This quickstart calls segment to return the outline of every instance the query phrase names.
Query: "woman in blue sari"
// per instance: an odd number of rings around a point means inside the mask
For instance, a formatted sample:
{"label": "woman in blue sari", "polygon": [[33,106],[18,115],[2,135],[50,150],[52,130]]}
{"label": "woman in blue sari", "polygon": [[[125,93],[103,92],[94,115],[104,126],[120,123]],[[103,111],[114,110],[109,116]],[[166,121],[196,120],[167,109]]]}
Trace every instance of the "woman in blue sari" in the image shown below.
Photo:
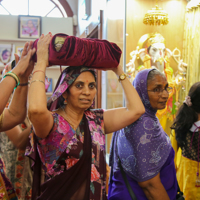
{"label": "woman in blue sari", "polygon": [[119,161],[121,161],[121,165],[125,173],[133,191],[138,200],[176,200],[177,186],[176,173],[174,165],[174,151],[171,145],[169,138],[161,126],[156,114],[157,110],[165,108],[169,95],[170,90],[165,75],[155,69],[145,69],[138,73],[133,83],[133,84],[142,100],[145,107],[145,112],[137,121],[126,127],[114,133],[112,139],[110,159],[111,173],[109,186],[108,199],[111,200],[123,200],[121,199],[131,200],[131,197],[125,184],[119,165]]}

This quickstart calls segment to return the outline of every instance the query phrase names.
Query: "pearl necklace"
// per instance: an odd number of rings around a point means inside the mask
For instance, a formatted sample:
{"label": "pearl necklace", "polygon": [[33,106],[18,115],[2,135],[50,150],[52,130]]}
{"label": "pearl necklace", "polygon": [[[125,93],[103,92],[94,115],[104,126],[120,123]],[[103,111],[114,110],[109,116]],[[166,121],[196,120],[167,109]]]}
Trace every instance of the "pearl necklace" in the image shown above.
{"label": "pearl necklace", "polygon": [[69,118],[64,108],[65,107],[61,107],[62,111],[63,110],[65,114],[65,119],[70,125],[74,130],[76,130],[75,126]]}

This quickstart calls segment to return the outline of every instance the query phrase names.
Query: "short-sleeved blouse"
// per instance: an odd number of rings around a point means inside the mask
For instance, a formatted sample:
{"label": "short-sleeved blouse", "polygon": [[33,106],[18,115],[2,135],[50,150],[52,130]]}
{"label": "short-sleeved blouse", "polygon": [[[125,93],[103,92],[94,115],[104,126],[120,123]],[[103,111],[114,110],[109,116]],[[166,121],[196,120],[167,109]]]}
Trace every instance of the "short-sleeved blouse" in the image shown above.
{"label": "short-sleeved blouse", "polygon": [[[49,135],[45,139],[38,138],[38,144],[37,146],[41,161],[43,163],[43,167],[45,171],[45,180],[50,179],[75,165],[79,160],[83,153],[84,137],[84,124],[82,120],[78,127],[76,131],[72,129],[69,123],[60,115],[56,113],[52,113],[54,120],[54,125]],[[85,114],[88,121],[92,142],[92,152],[91,171],[90,194],[90,198],[95,200],[99,199],[106,199],[105,187],[106,179],[106,173],[105,150],[105,135],[104,131],[103,110],[99,109],[95,110],[86,111]],[[66,160],[60,165],[56,164],[56,162],[65,150],[68,156]],[[30,155],[33,150],[34,144],[33,136],[34,132],[32,132],[30,136],[31,142],[31,149],[29,148],[26,149],[26,155]]]}

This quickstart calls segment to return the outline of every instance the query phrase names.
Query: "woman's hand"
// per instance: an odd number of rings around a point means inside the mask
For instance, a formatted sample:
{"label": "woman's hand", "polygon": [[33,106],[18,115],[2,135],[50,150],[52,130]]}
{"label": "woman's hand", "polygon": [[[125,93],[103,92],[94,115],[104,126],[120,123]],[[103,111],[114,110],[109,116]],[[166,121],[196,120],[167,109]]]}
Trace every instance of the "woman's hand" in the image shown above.
{"label": "woman's hand", "polygon": [[117,76],[119,76],[124,73],[122,66],[120,64],[116,67],[118,68],[109,68],[103,69],[101,70],[106,71],[110,70],[114,72]]}
{"label": "woman's hand", "polygon": [[44,34],[42,34],[38,41],[37,46],[37,63],[40,65],[41,64],[45,65],[46,68],[49,64],[48,60],[49,56],[48,50],[50,42],[52,38],[52,34],[50,33],[48,33],[48,34],[44,36]]}
{"label": "woman's hand", "polygon": [[21,59],[16,53],[15,56],[16,63],[17,63],[15,67],[12,71],[19,77],[20,81],[22,81],[24,79],[28,80],[28,78],[33,69],[34,65],[34,63],[31,59],[31,58],[35,52],[35,47],[33,50],[32,47],[33,42],[31,41],[30,43],[26,42],[23,49]]}
{"label": "woman's hand", "polygon": [[119,76],[124,73],[122,66],[120,64],[116,67],[118,68],[112,68],[111,70],[118,76]]}

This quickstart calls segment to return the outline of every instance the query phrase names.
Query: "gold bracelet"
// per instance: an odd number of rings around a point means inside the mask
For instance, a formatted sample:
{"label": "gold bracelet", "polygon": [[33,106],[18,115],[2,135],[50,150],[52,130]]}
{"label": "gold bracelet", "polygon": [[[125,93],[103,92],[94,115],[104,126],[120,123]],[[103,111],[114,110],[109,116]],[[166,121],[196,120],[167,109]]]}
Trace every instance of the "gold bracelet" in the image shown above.
{"label": "gold bracelet", "polygon": [[30,84],[34,82],[41,82],[45,85],[44,81],[40,80],[34,80],[30,82]]}
{"label": "gold bracelet", "polygon": [[4,114],[5,108],[0,116],[0,129],[1,129],[3,124]]}
{"label": "gold bracelet", "polygon": [[10,75],[14,78],[14,76],[17,81],[18,84],[20,82],[19,78],[14,72],[10,71],[8,72],[7,72],[5,76]]}

